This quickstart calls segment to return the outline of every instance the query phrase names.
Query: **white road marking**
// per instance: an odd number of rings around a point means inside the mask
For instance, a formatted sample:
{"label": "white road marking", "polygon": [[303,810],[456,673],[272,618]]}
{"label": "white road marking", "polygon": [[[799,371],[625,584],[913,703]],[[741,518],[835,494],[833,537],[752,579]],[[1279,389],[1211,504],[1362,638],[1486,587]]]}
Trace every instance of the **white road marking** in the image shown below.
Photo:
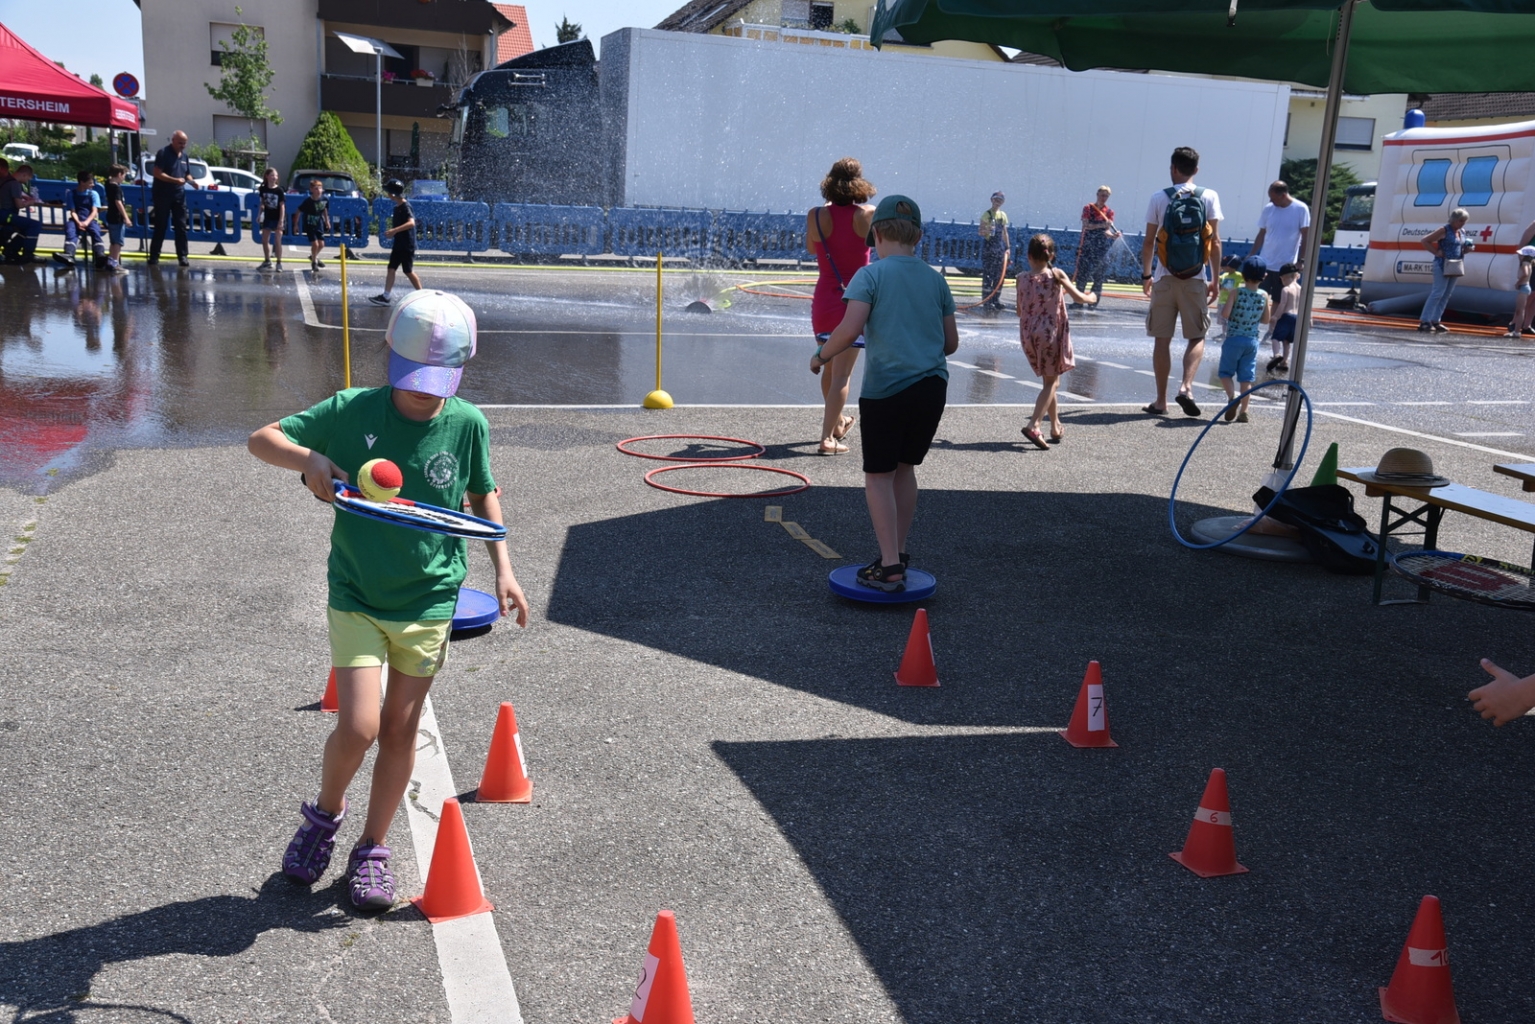
{"label": "white road marking", "polygon": [[1094,403],[1094,399],[1084,396],[1062,389],[1057,391],[1058,396],[1082,402]]}
{"label": "white road marking", "polygon": [[1401,406],[1448,406],[1454,404],[1447,401],[1398,401],[1390,404]]}
{"label": "white road marking", "polygon": [[1024,379],[1015,379],[1016,383],[1039,390],[1043,390],[1043,385],[1035,381]]}
{"label": "white road marking", "polygon": [[1098,364],[1104,366],[1116,369],[1125,370],[1130,370],[1131,367],[1121,364],[1100,360],[1099,359]]}
{"label": "white road marking", "polygon": [[1474,405],[1522,405],[1529,404],[1528,400],[1468,400],[1467,404]]}
{"label": "white road marking", "polygon": [[308,284],[301,271],[295,269],[293,272],[296,283],[298,294],[306,325],[314,327],[328,327],[319,321],[316,313]]}
{"label": "white road marking", "polygon": [[1340,413],[1317,409],[1315,415],[1373,427],[1387,431],[1444,443],[1500,456],[1510,457],[1528,461],[1535,461],[1534,457],[1525,454],[1496,449],[1468,442],[1398,427],[1350,416]]}
{"label": "white road marking", "polygon": [[[453,1024],[522,1024],[523,1019],[492,913],[483,913],[432,926],[446,997]],[[416,858],[424,885],[437,836],[437,818],[445,800],[457,794],[430,696],[423,701],[415,768],[405,802]]]}
{"label": "white road marking", "polygon": [[1368,401],[1319,401],[1311,403],[1316,407],[1326,406],[1374,406],[1376,403]]}
{"label": "white road marking", "polygon": [[1521,437],[1525,435],[1521,432],[1456,432],[1455,436],[1460,437]]}

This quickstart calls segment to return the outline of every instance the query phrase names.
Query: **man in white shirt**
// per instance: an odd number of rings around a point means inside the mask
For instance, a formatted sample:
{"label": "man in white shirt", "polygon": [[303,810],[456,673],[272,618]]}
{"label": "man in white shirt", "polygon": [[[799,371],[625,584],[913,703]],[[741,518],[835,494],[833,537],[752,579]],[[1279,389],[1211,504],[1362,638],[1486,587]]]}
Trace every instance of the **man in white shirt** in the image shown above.
{"label": "man in white shirt", "polygon": [[[1251,251],[1260,256],[1268,267],[1277,268],[1287,264],[1294,264],[1303,271],[1304,265],[1301,255],[1311,223],[1310,207],[1291,196],[1287,182],[1280,180],[1272,183],[1268,191],[1270,201],[1260,214],[1258,232]],[[1277,303],[1284,286],[1277,269],[1272,269],[1265,276],[1262,286],[1269,294],[1272,301]]]}
{"label": "man in white shirt", "polygon": [[[1182,383],[1175,399],[1187,416],[1201,415],[1192,395],[1192,387],[1202,361],[1204,340],[1210,325],[1209,305],[1217,297],[1221,250],[1218,226],[1223,217],[1217,192],[1194,185],[1192,180],[1199,170],[1198,153],[1190,147],[1180,147],[1172,153],[1170,171],[1173,187],[1154,193],[1148,206],[1142,254],[1142,288],[1151,301],[1146,320],[1147,335],[1154,337],[1153,368],[1157,386],[1157,399],[1142,410],[1157,417],[1167,414],[1167,389],[1171,366],[1170,346],[1173,334],[1180,320],[1186,343]],[[1203,207],[1203,259],[1197,271],[1185,269],[1182,276],[1166,267],[1160,259],[1153,270],[1153,257],[1160,252],[1158,236],[1173,198],[1187,193],[1197,196]]]}

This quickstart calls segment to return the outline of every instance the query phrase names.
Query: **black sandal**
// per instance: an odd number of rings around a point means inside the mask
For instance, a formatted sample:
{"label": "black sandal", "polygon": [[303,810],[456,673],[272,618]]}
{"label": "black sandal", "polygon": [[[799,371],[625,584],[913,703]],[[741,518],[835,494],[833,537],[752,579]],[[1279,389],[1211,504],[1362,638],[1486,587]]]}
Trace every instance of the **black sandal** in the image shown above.
{"label": "black sandal", "polygon": [[[904,568],[903,564],[881,565],[877,559],[858,571],[856,576],[858,584],[889,593],[896,593],[905,591]],[[900,576],[900,579],[891,579],[890,576]]]}
{"label": "black sandal", "polygon": [[1176,396],[1175,400],[1182,410],[1187,416],[1194,417],[1200,416],[1200,409],[1190,395],[1180,393]]}

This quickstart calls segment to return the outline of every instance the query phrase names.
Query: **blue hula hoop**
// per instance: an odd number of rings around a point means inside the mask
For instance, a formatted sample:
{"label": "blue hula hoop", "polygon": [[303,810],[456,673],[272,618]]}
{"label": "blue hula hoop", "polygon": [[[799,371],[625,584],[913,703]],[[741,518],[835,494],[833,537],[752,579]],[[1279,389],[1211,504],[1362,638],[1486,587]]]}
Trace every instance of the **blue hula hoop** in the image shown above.
{"label": "blue hula hoop", "polygon": [[1312,432],[1312,404],[1306,391],[1296,382],[1289,380],[1270,380],[1249,389],[1247,396],[1269,387],[1285,386],[1299,393],[1304,404],[1306,417],[1306,430],[1299,452],[1295,457],[1292,469],[1271,501],[1241,529],[1220,540],[1208,543],[1192,543],[1180,533],[1175,520],[1175,505],[1178,486],[1192,456],[1204,438],[1221,420],[1222,414],[1239,403],[1243,396],[1239,395],[1228,402],[1219,413],[1212,415],[1211,421],[1200,433],[1184,458],[1175,479],[1168,505],[1168,522],[1174,537],[1182,545],[1193,550],[1209,550],[1229,543],[1247,532],[1270,512],[1287,490],[1298,472],[1308,448]]}

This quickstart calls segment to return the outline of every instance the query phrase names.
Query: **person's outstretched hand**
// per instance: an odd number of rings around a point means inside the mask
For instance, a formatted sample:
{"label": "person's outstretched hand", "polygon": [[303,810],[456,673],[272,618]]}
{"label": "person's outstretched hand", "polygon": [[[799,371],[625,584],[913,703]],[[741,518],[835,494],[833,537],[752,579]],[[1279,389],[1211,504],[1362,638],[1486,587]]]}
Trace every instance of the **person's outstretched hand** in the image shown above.
{"label": "person's outstretched hand", "polygon": [[1495,726],[1501,726],[1524,715],[1535,706],[1535,675],[1521,679],[1487,659],[1482,659],[1480,663],[1483,669],[1493,676],[1493,680],[1468,694],[1468,699],[1474,702],[1474,708],[1485,719],[1492,719]]}

